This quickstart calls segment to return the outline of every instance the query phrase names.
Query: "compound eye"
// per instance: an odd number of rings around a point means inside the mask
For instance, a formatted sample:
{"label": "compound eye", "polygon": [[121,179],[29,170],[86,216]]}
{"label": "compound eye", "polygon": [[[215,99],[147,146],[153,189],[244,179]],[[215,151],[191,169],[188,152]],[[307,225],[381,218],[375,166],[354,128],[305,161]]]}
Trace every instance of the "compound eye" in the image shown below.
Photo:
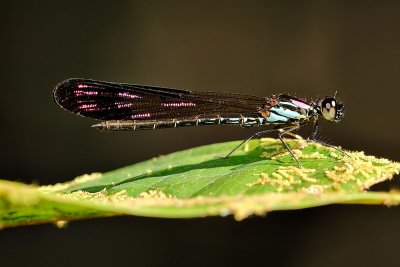
{"label": "compound eye", "polygon": [[336,113],[336,100],[332,98],[327,98],[322,101],[321,110],[321,112],[323,116],[326,120],[332,121],[335,119]]}

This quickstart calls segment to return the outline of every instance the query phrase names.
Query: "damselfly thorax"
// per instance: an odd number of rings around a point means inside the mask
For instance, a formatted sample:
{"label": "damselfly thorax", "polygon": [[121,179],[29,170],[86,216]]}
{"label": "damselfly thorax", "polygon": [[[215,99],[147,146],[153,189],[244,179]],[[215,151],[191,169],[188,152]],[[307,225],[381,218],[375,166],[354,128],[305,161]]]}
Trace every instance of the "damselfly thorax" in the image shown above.
{"label": "damselfly thorax", "polygon": [[[314,129],[310,137],[314,140],[318,126],[318,118],[322,117],[335,123],[340,121],[344,113],[344,105],[337,101],[336,97],[325,97],[317,101],[311,102],[284,94],[262,97],[230,93],[190,91],[186,90],[139,85],[115,83],[83,79],[68,79],[57,85],[53,93],[55,101],[63,108],[78,115],[100,120],[94,127],[104,131],[124,131],[211,125],[233,125],[247,128],[259,126],[270,126],[274,128],[258,132],[242,142],[242,144],[253,137],[269,132],[278,130],[278,137],[301,167],[298,160],[282,138],[285,134],[290,136],[293,131],[310,122],[314,123]],[[229,154],[229,155],[238,148],[241,144]]]}

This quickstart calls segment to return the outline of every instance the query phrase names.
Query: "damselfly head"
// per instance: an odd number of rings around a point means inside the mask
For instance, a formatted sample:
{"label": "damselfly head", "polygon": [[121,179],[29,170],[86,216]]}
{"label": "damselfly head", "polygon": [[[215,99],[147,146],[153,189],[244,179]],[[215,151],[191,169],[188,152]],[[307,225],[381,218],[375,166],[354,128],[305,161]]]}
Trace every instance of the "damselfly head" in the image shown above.
{"label": "damselfly head", "polygon": [[344,112],[345,108],[344,104],[340,102],[334,97],[324,97],[324,98],[318,101],[317,104],[316,108],[320,116],[321,116],[327,120],[336,123],[340,122],[341,118],[344,116]]}

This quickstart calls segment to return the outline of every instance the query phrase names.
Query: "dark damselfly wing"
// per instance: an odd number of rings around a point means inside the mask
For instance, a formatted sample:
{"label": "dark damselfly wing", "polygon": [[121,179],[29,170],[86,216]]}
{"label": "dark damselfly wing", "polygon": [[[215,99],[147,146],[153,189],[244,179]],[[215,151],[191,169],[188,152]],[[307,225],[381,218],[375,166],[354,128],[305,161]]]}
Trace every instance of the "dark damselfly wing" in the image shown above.
{"label": "dark damselfly wing", "polygon": [[54,99],[60,106],[69,111],[79,115],[99,120],[155,120],[185,118],[196,116],[208,116],[226,114],[256,114],[264,102],[265,104],[265,98],[261,97],[231,93],[207,92],[200,92],[168,88],[149,86],[107,82],[84,79],[68,79],[57,85],[53,93]]}

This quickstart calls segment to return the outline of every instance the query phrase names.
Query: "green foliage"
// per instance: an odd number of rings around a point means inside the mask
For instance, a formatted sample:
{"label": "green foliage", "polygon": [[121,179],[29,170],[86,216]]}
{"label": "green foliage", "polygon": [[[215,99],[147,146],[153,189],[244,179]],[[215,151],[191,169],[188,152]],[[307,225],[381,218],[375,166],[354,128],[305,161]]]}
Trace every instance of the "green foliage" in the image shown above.
{"label": "green foliage", "polygon": [[124,214],[159,217],[178,218],[185,218],[232,214],[239,220],[253,214],[262,215],[275,210],[298,209],[336,203],[377,204],[396,205],[400,200],[400,192],[366,192],[371,185],[391,178],[400,171],[400,164],[366,155],[362,152],[349,152],[349,156],[344,155],[336,150],[313,143],[308,143],[303,140],[286,140],[304,166],[300,169],[289,154],[283,148],[279,140],[267,138],[248,142],[246,146],[227,159],[223,158],[238,142],[229,142],[205,146],[174,153],[105,173],[96,173],[79,177],[68,183],[37,187],[8,181],[0,181],[0,223],[3,227],[48,222],[66,221],[83,218]]}

